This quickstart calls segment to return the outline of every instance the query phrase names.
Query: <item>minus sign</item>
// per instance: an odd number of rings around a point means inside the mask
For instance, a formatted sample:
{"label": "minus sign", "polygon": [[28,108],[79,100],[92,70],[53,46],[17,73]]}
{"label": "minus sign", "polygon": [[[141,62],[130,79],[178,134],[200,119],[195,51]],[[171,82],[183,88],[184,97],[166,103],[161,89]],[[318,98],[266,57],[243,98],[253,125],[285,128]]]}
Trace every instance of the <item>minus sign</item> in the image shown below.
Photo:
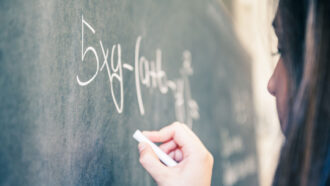
{"label": "minus sign", "polygon": [[170,81],[167,81],[167,86],[173,90],[176,90],[176,84],[172,81],[168,80]]}
{"label": "minus sign", "polygon": [[130,65],[125,63],[124,65],[123,63],[123,68],[129,70],[129,71],[133,71],[134,70],[133,66]]}

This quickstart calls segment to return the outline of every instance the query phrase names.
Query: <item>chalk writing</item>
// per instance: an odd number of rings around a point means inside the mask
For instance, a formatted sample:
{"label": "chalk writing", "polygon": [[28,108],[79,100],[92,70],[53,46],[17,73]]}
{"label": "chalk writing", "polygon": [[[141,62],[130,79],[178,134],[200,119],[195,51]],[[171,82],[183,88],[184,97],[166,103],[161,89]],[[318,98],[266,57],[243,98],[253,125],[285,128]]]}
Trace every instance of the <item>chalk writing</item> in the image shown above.
{"label": "chalk writing", "polygon": [[[193,120],[199,119],[199,114],[198,105],[196,101],[192,99],[190,88],[189,76],[193,75],[193,69],[191,65],[191,53],[187,50],[183,52],[183,63],[180,72],[180,77],[177,79],[169,80],[166,73],[162,68],[162,49],[155,49],[156,58],[153,61],[140,54],[140,50],[142,39],[139,35],[135,44],[134,61],[134,65],[122,62],[122,48],[120,44],[114,44],[111,49],[110,60],[109,57],[109,49],[104,46],[102,40],[99,41],[99,46],[101,50],[103,59],[102,65],[100,66],[99,56],[95,47],[91,46],[85,47],[84,37],[85,31],[90,31],[94,36],[96,33],[95,29],[82,16],[81,45],[81,62],[87,62],[85,59],[86,55],[94,55],[96,65],[94,74],[87,76],[91,76],[91,78],[87,80],[82,80],[78,74],[76,77],[77,83],[81,86],[86,86],[94,81],[98,74],[100,72],[106,69],[109,81],[109,86],[112,99],[118,113],[122,113],[124,108],[124,90],[123,86],[124,82],[123,75],[126,72],[134,72],[136,93],[139,110],[141,115],[145,115],[145,110],[142,95],[142,88],[158,89],[161,94],[167,94],[171,92],[174,98],[176,119],[180,121],[188,124],[188,126],[192,127]],[[119,83],[119,96],[115,95],[114,84],[115,81]],[[126,70],[124,73],[123,69]]]}
{"label": "chalk writing", "polygon": [[222,148],[221,153],[222,157],[228,160],[222,165],[223,169],[223,182],[225,186],[230,186],[234,185],[241,180],[245,179],[245,178],[254,174],[257,172],[256,164],[256,160],[252,154],[246,156],[242,158],[237,159],[237,155],[235,159],[236,160],[230,159],[232,158],[236,155],[244,153],[244,145],[243,141],[240,136],[236,135],[237,136],[231,136],[228,130],[224,129],[221,132],[221,138]]}
{"label": "chalk writing", "polygon": [[241,160],[237,160],[231,163],[229,162],[225,162],[224,168],[223,171],[224,171],[223,178],[224,181],[223,182],[225,186],[230,186],[234,185],[239,181],[244,179],[256,173],[257,170],[256,165],[257,164],[255,159],[254,156],[251,155],[246,157]]}

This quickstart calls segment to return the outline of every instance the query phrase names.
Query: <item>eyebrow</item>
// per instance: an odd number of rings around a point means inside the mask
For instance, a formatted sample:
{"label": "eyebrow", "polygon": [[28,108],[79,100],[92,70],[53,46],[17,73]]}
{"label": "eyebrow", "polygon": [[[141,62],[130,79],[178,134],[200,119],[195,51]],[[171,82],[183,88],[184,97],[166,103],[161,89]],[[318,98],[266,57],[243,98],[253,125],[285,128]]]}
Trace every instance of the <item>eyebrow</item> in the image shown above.
{"label": "eyebrow", "polygon": [[278,22],[277,24],[276,20],[275,18],[272,22],[272,24],[276,37],[279,38],[278,27]]}

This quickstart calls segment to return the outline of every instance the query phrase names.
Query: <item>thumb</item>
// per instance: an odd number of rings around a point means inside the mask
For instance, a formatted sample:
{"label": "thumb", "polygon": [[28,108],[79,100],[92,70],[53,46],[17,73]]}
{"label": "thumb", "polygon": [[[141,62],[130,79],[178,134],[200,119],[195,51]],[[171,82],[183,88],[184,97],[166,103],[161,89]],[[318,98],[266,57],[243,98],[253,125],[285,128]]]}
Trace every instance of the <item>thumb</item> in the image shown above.
{"label": "thumb", "polygon": [[139,160],[141,164],[147,171],[157,182],[161,182],[161,178],[162,179],[166,178],[166,176],[168,169],[159,159],[152,149],[150,145],[144,142],[139,143],[140,158]]}

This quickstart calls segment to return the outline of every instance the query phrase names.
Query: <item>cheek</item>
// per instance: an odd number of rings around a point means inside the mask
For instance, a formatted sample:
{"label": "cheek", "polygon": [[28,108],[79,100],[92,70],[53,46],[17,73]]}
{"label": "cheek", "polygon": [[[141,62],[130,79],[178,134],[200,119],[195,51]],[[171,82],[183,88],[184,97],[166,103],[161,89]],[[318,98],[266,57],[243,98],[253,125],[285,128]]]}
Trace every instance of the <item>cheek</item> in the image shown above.
{"label": "cheek", "polygon": [[277,87],[277,96],[276,94],[277,102],[277,106],[280,118],[283,124],[285,123],[288,115],[288,103],[289,87],[288,74],[286,69],[282,61],[281,61],[278,67]]}

